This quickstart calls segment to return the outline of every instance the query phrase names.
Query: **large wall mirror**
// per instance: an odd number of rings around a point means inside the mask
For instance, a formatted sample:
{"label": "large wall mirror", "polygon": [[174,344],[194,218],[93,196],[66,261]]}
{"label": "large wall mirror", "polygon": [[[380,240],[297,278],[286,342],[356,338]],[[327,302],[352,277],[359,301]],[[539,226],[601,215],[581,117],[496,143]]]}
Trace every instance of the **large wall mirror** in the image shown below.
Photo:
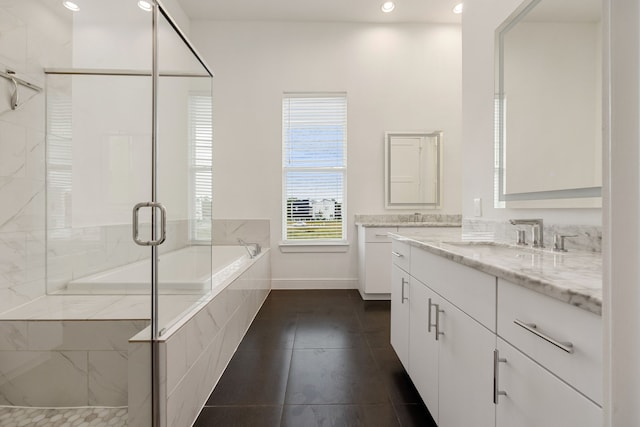
{"label": "large wall mirror", "polygon": [[390,209],[434,209],[440,207],[442,198],[442,132],[385,132],[385,208]]}
{"label": "large wall mirror", "polygon": [[498,207],[601,207],[602,164],[602,0],[527,0],[496,30],[496,195]]}

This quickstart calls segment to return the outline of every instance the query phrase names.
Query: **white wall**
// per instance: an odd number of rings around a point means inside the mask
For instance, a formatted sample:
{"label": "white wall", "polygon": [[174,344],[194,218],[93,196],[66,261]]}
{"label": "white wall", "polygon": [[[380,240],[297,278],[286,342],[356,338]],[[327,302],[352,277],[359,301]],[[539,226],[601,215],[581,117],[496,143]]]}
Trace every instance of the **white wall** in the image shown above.
{"label": "white wall", "polygon": [[460,27],[456,25],[388,25],[333,23],[281,23],[192,21],[191,38],[215,72],[214,87],[214,216],[220,218],[267,218],[271,220],[272,247],[276,248],[281,238],[281,100],[283,91],[346,91],[348,95],[348,179],[347,202],[349,251],[345,253],[280,253],[277,248],[272,255],[274,286],[355,287],[357,275],[356,229],[353,223],[353,214],[384,214],[383,159],[384,131],[444,130],[445,185],[443,213],[460,213]]}
{"label": "white wall", "polygon": [[463,217],[473,217],[473,198],[481,198],[484,216],[493,219],[503,220],[509,218],[542,217],[547,223],[597,225],[601,225],[601,209],[497,209],[493,208],[494,190],[494,64],[495,30],[520,4],[522,0],[488,0],[466,2],[463,17],[462,54],[463,61],[462,82],[463,99],[462,108],[464,120],[462,126],[462,168],[463,190],[462,211]]}

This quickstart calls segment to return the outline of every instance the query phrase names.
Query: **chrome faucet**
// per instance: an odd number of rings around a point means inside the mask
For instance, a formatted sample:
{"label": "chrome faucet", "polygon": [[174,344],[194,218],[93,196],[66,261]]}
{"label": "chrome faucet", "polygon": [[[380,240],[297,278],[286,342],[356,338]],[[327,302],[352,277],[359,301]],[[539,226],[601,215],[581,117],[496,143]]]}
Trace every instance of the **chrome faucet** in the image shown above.
{"label": "chrome faucet", "polygon": [[[236,239],[240,244],[244,246],[248,253],[250,257],[250,258],[254,258],[261,253],[261,245],[258,243],[249,243],[240,238]],[[249,246],[253,246],[254,248],[253,249]]]}
{"label": "chrome faucet", "polygon": [[510,224],[515,225],[530,225],[532,228],[532,238],[533,242],[532,247],[535,248],[544,248],[543,220],[544,219],[509,219]]}

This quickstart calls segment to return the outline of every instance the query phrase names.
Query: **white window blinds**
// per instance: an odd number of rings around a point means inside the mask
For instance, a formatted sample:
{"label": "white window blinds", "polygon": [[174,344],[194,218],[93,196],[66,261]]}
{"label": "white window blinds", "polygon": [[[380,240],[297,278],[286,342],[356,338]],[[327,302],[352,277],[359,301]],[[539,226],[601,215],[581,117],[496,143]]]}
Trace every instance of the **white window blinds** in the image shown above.
{"label": "white window blinds", "polygon": [[48,206],[47,225],[50,236],[64,234],[66,229],[71,227],[71,201],[73,183],[72,168],[72,107],[71,98],[67,96],[58,96],[52,95],[47,97],[47,146],[46,150],[47,156],[47,192]]}
{"label": "white window blinds", "polygon": [[191,189],[190,194],[191,213],[190,218],[190,231],[191,239],[195,241],[211,241],[212,203],[212,95],[193,93],[189,96],[188,106],[189,128]]}
{"label": "white window blinds", "polygon": [[346,215],[345,199],[346,187],[347,101],[345,93],[319,94],[296,94],[286,93],[283,98],[283,235],[284,241],[301,240],[346,240],[344,219]]}

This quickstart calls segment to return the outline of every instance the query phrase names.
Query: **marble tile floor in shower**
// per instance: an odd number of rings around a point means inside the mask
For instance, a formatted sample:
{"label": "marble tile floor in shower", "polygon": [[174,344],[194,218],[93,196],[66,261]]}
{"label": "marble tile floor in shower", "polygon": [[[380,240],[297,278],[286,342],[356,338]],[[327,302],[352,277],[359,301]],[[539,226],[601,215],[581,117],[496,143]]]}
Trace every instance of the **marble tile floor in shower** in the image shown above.
{"label": "marble tile floor in shower", "polygon": [[195,427],[283,426],[300,427],[328,426],[364,427],[410,426],[435,427],[435,424],[390,344],[390,303],[386,301],[363,301],[356,290],[328,290],[324,291],[272,291],[254,321],[195,423]]}
{"label": "marble tile floor in shower", "polygon": [[94,427],[94,426],[123,427],[127,426],[127,408],[101,408],[97,407],[77,408],[36,408],[14,407],[0,407],[0,426],[5,427]]}

